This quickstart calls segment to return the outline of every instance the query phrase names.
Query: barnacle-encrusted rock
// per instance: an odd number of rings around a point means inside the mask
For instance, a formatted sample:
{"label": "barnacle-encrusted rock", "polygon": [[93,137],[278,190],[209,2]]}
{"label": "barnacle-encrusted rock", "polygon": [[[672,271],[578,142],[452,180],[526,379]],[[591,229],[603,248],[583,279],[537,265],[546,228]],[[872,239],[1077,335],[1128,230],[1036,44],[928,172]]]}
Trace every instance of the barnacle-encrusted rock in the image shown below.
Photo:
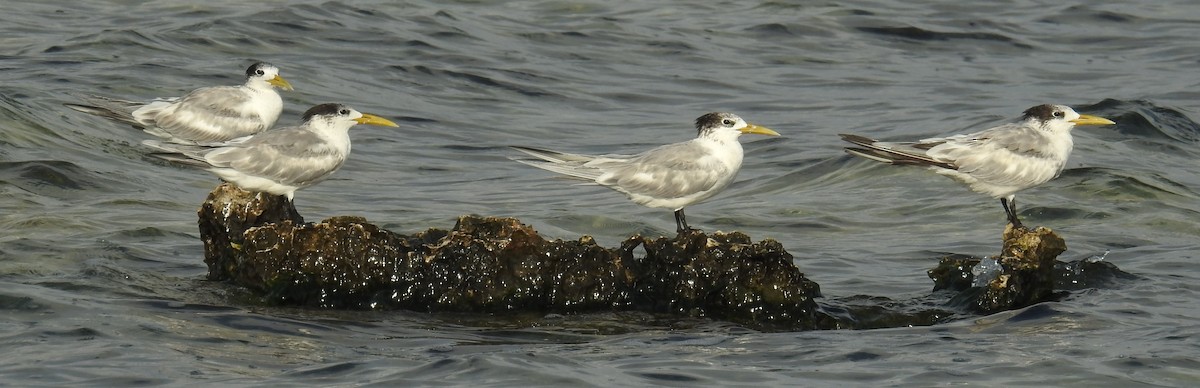
{"label": "barnacle-encrusted rock", "polygon": [[[1080,282],[1097,284],[1116,278],[1132,278],[1108,262],[1083,260],[1066,263],[1055,260],[1067,248],[1064,240],[1051,230],[1043,227],[1032,229],[1014,228],[1010,225],[1004,230],[1002,253],[992,259],[984,259],[960,256],[943,258],[936,268],[929,270],[928,274],[935,282],[934,291],[946,289],[960,291],[951,303],[978,314],[989,314],[1001,311],[1021,308],[1034,304],[1055,299],[1055,290],[1080,288]],[[999,267],[988,271],[986,282],[979,282],[972,270],[984,260],[995,260]]]}
{"label": "barnacle-encrusted rock", "polygon": [[225,184],[213,191],[198,212],[210,279],[230,280],[264,296],[267,303],[337,309],[402,309],[433,312],[473,312],[495,314],[498,320],[505,313],[579,313],[624,311],[726,320],[765,330],[790,330],[897,327],[934,324],[974,314],[1016,309],[1053,298],[1057,289],[1076,288],[1127,275],[1102,260],[1060,264],[1054,259],[1066,249],[1064,241],[1049,229],[1005,229],[1003,251],[987,277],[978,279],[972,271],[981,260],[964,256],[944,258],[940,266],[929,271],[936,289],[957,291],[948,305],[943,300],[947,291],[904,301],[885,296],[857,295],[815,303],[821,289],[801,273],[781,244],[771,239],[755,242],[743,233],[684,233],[672,238],[632,236],[615,248],[600,247],[588,236],[572,241],[543,239],[535,230],[513,218],[463,216],[451,230],[431,229],[407,236],[379,228],[360,217],[334,217],[318,223],[306,223],[284,197],[250,193]]}
{"label": "barnacle-encrusted rock", "polygon": [[629,310],[711,317],[758,327],[789,330],[833,327],[833,320],[821,313],[813,299],[820,289],[796,268],[791,257],[776,240],[753,242],[745,234],[691,232],[672,238],[633,236],[614,249],[600,247],[588,236],[575,241],[545,240],[536,231],[512,218],[463,216],[451,230],[431,229],[408,237],[382,229],[361,218],[339,217],[312,224],[303,223],[289,203],[268,196],[248,194],[227,185],[214,191],[199,212],[211,279],[226,279],[262,293],[273,303],[328,308],[374,309],[385,308],[425,311],[480,312],[492,313],[522,311],[573,313],[596,311]]}
{"label": "barnacle-encrusted rock", "polygon": [[201,236],[205,250],[205,262],[209,269],[208,280],[227,280],[229,274],[238,272],[240,263],[236,260],[229,260],[235,257],[236,249],[242,242],[243,232],[251,227],[288,220],[302,223],[303,219],[286,197],[246,191],[224,182],[211,192],[198,211]]}

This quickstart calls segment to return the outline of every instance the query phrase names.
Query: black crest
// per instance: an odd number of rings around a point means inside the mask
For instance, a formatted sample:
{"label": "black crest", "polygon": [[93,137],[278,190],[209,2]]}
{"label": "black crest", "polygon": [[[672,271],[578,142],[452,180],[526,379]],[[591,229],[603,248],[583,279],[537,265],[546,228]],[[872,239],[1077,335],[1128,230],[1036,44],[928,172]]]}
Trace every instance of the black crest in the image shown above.
{"label": "black crest", "polygon": [[252,77],[258,75],[258,71],[263,70],[266,68],[272,66],[268,63],[264,62],[257,62],[247,68],[246,73],[246,77]]}
{"label": "black crest", "polygon": [[701,116],[695,120],[695,125],[698,132],[702,132],[707,128],[713,128],[722,125],[722,121],[728,117],[724,114],[719,112],[711,112],[713,113],[708,113]]}
{"label": "black crest", "polygon": [[342,114],[349,114],[349,108],[345,105],[334,103],[323,104],[317,105],[307,110],[303,115],[303,121],[306,122],[310,121],[314,116],[332,116]]}
{"label": "black crest", "polygon": [[1041,122],[1045,122],[1054,118],[1057,110],[1054,105],[1046,104],[1045,104],[1032,107],[1023,112],[1023,118],[1026,119],[1033,118]]}

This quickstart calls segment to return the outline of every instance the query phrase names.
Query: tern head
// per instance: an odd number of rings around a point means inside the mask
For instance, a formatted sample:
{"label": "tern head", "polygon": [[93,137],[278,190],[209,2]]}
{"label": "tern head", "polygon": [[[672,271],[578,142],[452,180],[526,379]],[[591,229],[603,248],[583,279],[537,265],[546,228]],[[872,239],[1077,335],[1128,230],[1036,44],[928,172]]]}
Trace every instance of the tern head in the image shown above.
{"label": "tern head", "polygon": [[1043,130],[1058,133],[1068,133],[1075,125],[1110,125],[1115,124],[1113,121],[1096,116],[1079,114],[1068,106],[1060,105],[1043,104],[1029,108],[1023,114],[1023,120],[1029,122]]}
{"label": "tern head", "polygon": [[303,121],[306,126],[318,126],[328,128],[335,128],[345,131],[354,125],[362,124],[395,127],[399,127],[395,123],[379,116],[359,112],[343,104],[331,103],[327,103],[314,106],[306,111],[303,116]]}
{"label": "tern head", "polygon": [[758,134],[772,136],[780,136],[780,134],[768,128],[748,123],[735,114],[723,112],[713,112],[700,116],[695,122],[699,137],[709,137],[726,135],[730,135],[735,138],[742,134]]}
{"label": "tern head", "polygon": [[272,87],[277,87],[284,90],[293,90],[292,86],[283,78],[279,74],[279,70],[276,66],[263,62],[258,62],[247,68],[246,72],[247,80],[247,84],[259,84],[264,83]]}

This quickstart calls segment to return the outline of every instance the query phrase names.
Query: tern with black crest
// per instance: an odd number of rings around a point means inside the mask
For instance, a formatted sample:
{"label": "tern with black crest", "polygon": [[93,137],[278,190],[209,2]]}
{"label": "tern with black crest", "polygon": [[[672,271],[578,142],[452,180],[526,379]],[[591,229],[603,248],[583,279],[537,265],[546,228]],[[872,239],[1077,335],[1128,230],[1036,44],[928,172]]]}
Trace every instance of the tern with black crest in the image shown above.
{"label": "tern with black crest", "polygon": [[592,155],[574,154],[528,147],[511,147],[537,159],[512,159],[519,162],[606,187],[622,193],[636,203],[644,206],[674,210],[677,231],[681,233],[691,230],[685,219],[684,207],[714,196],[732,183],[742,164],[743,149],[737,138],[743,134],[780,135],[771,129],[748,123],[733,113],[708,113],[698,118],[695,123],[698,134],[697,138],[688,141],[661,146],[636,155]]}
{"label": "tern with black crest", "polygon": [[272,127],[280,116],[282,109],[282,100],[275,88],[292,90],[292,86],[279,75],[279,69],[268,63],[261,62],[251,65],[245,72],[245,84],[238,86],[217,86],[200,88],[180,97],[160,98],[149,101],[132,101],[93,95],[85,96],[86,104],[63,104],[75,110],[127,124],[170,142],[185,144],[219,142],[256,134]]}
{"label": "tern with black crest", "polygon": [[1057,177],[1063,170],[1073,146],[1071,131],[1075,126],[1094,125],[1113,125],[1113,121],[1095,116],[1078,114],[1071,107],[1060,105],[1038,105],[1026,110],[1018,121],[974,133],[909,142],[883,142],[857,135],[841,134],[842,139],[855,145],[845,149],[850,154],[890,164],[922,166],[966,184],[973,191],[999,198],[1009,221],[1015,228],[1022,228],[1015,205],[1015,193],[1044,183]]}
{"label": "tern with black crest", "polygon": [[166,141],[147,140],[142,143],[162,151],[151,155],[170,161],[204,169],[245,190],[286,196],[291,201],[296,190],[308,187],[324,180],[341,167],[350,153],[351,145],[348,130],[355,125],[362,124],[397,127],[395,123],[378,116],[362,113],[341,104],[323,104],[312,107],[304,113],[302,125],[272,129],[255,135],[224,142],[193,144],[179,144]]}

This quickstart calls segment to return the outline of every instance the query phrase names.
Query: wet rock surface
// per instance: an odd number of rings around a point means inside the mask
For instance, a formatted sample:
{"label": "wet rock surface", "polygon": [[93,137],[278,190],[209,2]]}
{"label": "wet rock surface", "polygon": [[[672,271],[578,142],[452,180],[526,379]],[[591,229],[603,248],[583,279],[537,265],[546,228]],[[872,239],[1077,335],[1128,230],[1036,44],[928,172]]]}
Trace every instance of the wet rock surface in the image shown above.
{"label": "wet rock surface", "polygon": [[229,274],[239,272],[240,260],[229,260],[238,256],[236,249],[243,241],[243,234],[246,230],[259,225],[288,221],[303,223],[303,219],[296,210],[292,203],[284,197],[246,191],[224,182],[211,192],[198,211],[198,222],[205,251],[205,262],[209,269],[208,280],[228,280]]}
{"label": "wet rock surface", "polygon": [[261,294],[269,304],[341,309],[402,309],[427,312],[507,314],[564,314],[632,312],[730,321],[760,330],[794,330],[897,327],[934,324],[960,318],[965,314],[984,314],[1027,306],[1054,298],[1056,289],[1085,287],[1095,277],[1106,279],[1127,275],[1107,263],[1094,261],[1062,264],[1054,259],[1066,249],[1065,241],[1048,229],[1005,229],[1003,251],[987,279],[975,279],[981,259],[964,256],[948,257],[928,273],[935,283],[935,294],[910,300],[894,300],[881,296],[859,295],[815,302],[821,296],[819,286],[805,277],[779,242],[768,240],[754,242],[747,234],[695,231],[670,238],[633,236],[614,249],[599,246],[588,236],[572,241],[548,240],[514,218],[463,216],[451,230],[432,229],[406,236],[382,229],[358,217],[334,217],[318,223],[305,223],[290,202],[281,197],[246,192],[226,184],[213,191],[198,212],[209,279],[228,280]]}
{"label": "wet rock surface", "polygon": [[201,209],[201,227],[211,279],[227,279],[263,294],[270,303],[326,308],[371,309],[404,309],[420,311],[497,313],[534,311],[556,313],[626,310],[721,319],[769,329],[792,330],[831,328],[834,322],[820,311],[813,298],[820,289],[792,264],[793,258],[774,240],[754,242],[745,234],[692,232],[672,239],[633,236],[614,249],[598,246],[589,236],[573,241],[543,239],[536,231],[512,218],[462,216],[451,230],[432,229],[408,236],[381,229],[361,218],[339,217],[308,225],[292,214],[291,205],[226,186],[217,189]]}
{"label": "wet rock surface", "polygon": [[[1043,227],[1034,229],[1014,228],[1010,225],[1004,230],[1002,254],[991,258],[978,258],[963,256],[947,257],[942,259],[938,266],[927,272],[935,284],[934,290],[950,290],[959,292],[951,298],[949,305],[979,314],[987,314],[1026,307],[1037,303],[1056,299],[1057,291],[1110,285],[1115,279],[1130,279],[1135,277],[1124,272],[1107,262],[1085,259],[1064,263],[1055,259],[1067,249],[1065,241],[1051,230]],[[981,270],[981,261],[986,268]]]}

